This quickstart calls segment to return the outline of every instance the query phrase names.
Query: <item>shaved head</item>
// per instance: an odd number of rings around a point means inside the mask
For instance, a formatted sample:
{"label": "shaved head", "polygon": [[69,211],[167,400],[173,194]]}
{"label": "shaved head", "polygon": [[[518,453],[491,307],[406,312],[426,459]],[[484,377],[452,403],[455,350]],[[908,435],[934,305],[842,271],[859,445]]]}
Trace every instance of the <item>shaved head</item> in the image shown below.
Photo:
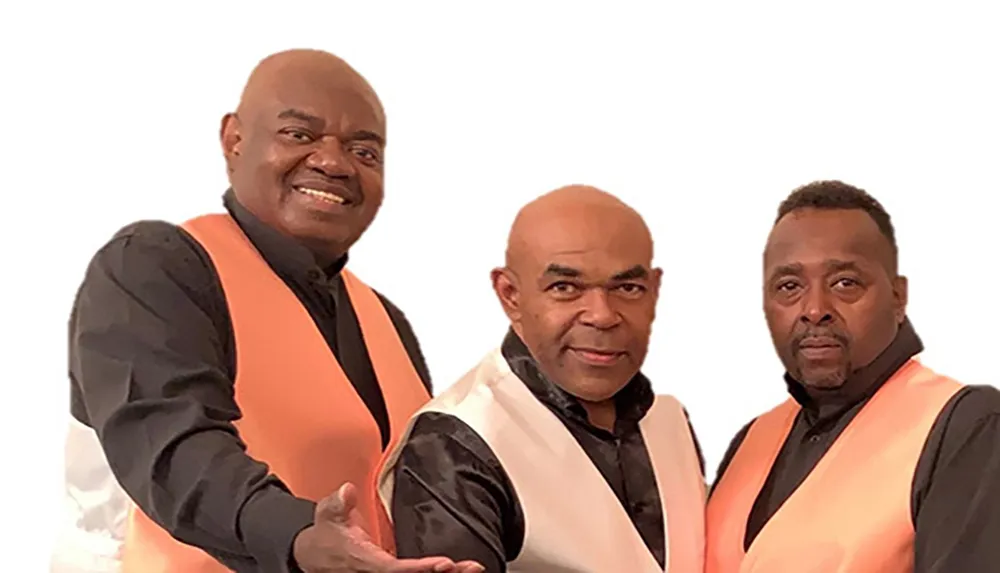
{"label": "shaved head", "polygon": [[297,49],[277,53],[263,59],[251,72],[235,112],[227,114],[222,120],[221,138],[231,185],[238,201],[264,223],[310,249],[318,264],[332,272],[375,218],[383,198],[383,171],[386,137],[385,115],[381,102],[368,82],[353,68],[337,56],[318,50]]}
{"label": "shaved head", "polygon": [[548,378],[585,403],[608,401],[636,375],[646,355],[661,271],[652,267],[653,241],[642,216],[615,196],[591,186],[572,185],[547,193],[523,207],[516,216],[509,235],[505,267],[493,270],[494,287],[514,329]]}
{"label": "shaved head", "polygon": [[515,268],[538,251],[579,248],[583,245],[573,245],[588,237],[594,237],[621,230],[634,234],[635,246],[641,248],[638,257],[649,263],[653,256],[653,242],[650,232],[643,219],[635,210],[613,195],[597,188],[584,185],[569,185],[543,195],[524,206],[517,214],[509,234],[505,260],[508,267]]}
{"label": "shaved head", "polygon": [[348,90],[363,94],[380,113],[384,123],[384,114],[380,100],[374,90],[362,75],[341,58],[325,51],[309,49],[293,49],[271,55],[260,61],[252,71],[244,87],[236,113],[241,118],[259,112],[261,107],[271,105],[275,98],[294,89],[295,85],[304,81],[321,84],[330,91]]}

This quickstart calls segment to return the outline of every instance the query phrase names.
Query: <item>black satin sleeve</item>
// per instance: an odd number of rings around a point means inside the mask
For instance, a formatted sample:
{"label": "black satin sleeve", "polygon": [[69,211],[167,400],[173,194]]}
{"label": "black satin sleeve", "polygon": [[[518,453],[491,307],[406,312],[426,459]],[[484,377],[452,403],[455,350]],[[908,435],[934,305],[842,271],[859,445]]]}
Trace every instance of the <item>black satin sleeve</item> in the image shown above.
{"label": "black satin sleeve", "polygon": [[514,559],[521,550],[525,531],[523,512],[509,479],[488,445],[465,423],[450,415],[430,412],[421,414],[415,423],[411,436],[401,452],[395,472],[395,482],[392,507],[398,557],[446,556],[454,560],[474,560],[483,565],[488,573],[502,573],[506,571],[505,563]]}
{"label": "black satin sleeve", "polygon": [[915,474],[912,504],[915,529],[915,573],[938,573],[996,571],[1000,560],[1000,441],[1000,390],[994,387],[970,385],[961,390],[943,411],[929,437]]}

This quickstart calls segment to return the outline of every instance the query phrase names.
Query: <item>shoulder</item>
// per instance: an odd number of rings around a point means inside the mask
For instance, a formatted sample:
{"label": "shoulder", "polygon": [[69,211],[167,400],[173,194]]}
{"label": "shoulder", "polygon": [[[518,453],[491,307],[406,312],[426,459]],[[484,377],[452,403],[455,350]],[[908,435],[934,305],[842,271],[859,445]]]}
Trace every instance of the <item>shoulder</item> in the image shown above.
{"label": "shoulder", "polygon": [[958,390],[940,411],[927,437],[918,465],[916,484],[923,482],[923,478],[932,474],[956,456],[977,451],[983,447],[992,449],[1000,444],[1000,389],[987,385],[967,385]]}
{"label": "shoulder", "polygon": [[956,407],[980,412],[985,415],[993,415],[1000,414],[1000,388],[991,385],[980,384],[976,385],[967,385],[957,392],[954,398],[952,399]]}
{"label": "shoulder", "polygon": [[[71,320],[75,321],[82,313],[94,318],[95,314],[111,313],[126,322],[137,304],[147,311],[155,309],[154,313],[185,322],[183,310],[193,306],[214,317],[228,316],[222,288],[208,254],[197,241],[179,226],[165,221],[143,220],[126,225],[113,234],[97,251],[89,263],[77,293]],[[218,321],[217,328],[224,328],[223,321]]]}
{"label": "shoulder", "polygon": [[433,394],[433,383],[429,368],[418,338],[412,325],[403,312],[386,296],[373,288],[369,287],[375,294],[384,308],[403,345],[416,369],[418,374],[429,393]]}
{"label": "shoulder", "polygon": [[179,226],[169,222],[158,220],[141,220],[127,225],[118,230],[95,254],[91,266],[98,266],[114,274],[133,274],[150,270],[159,269],[163,272],[169,272],[181,269],[208,269],[212,268],[208,254],[194,238]]}
{"label": "shoulder", "polygon": [[446,459],[455,460],[460,459],[473,464],[499,469],[499,463],[493,451],[483,438],[470,426],[456,416],[444,412],[428,411],[417,415],[400,455],[400,466],[409,467],[428,465],[439,467],[441,462]]}
{"label": "shoulder", "polygon": [[989,460],[1000,449],[1000,389],[987,385],[966,385],[956,392],[941,410],[927,438],[917,464],[913,482],[912,510],[914,517],[919,513],[933,483],[957,479],[956,483],[946,489],[954,491],[966,490],[975,479],[989,478]]}
{"label": "shoulder", "polygon": [[376,295],[387,311],[401,315],[403,315],[402,310],[386,295],[379,290],[373,287],[369,287]]}
{"label": "shoulder", "polygon": [[738,431],[730,442],[719,463],[716,470],[714,482],[712,489],[719,483],[746,437],[749,430],[757,418],[754,418],[748,422]]}
{"label": "shoulder", "polygon": [[387,296],[380,291],[372,287],[369,287],[375,294],[385,309],[391,319],[398,329],[404,329],[412,332],[412,326],[403,311]]}
{"label": "shoulder", "polygon": [[996,417],[1000,417],[1000,389],[989,385],[966,385],[957,391],[942,410],[936,424],[942,431],[954,425],[974,427],[980,423]]}

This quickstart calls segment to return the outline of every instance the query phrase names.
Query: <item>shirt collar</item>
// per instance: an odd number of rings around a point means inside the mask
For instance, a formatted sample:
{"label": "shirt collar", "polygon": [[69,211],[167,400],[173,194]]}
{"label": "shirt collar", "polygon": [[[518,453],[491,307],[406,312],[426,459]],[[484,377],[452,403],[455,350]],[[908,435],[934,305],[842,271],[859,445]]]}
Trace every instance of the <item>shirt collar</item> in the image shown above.
{"label": "shirt collar", "polygon": [[924,348],[920,339],[908,318],[901,325],[894,339],[884,351],[867,366],[860,369],[851,374],[843,385],[836,389],[818,391],[808,389],[788,373],[784,375],[787,388],[792,397],[799,403],[812,422],[836,416],[866,400],[876,393],[888,379],[914,356],[922,352]]}
{"label": "shirt collar", "polygon": [[[540,401],[565,414],[587,420],[587,414],[579,400],[548,379],[541,371],[537,363],[524,343],[514,331],[510,328],[501,346],[501,352],[511,369],[518,377]],[[643,418],[653,403],[655,396],[649,381],[640,371],[615,396],[617,419],[616,426],[621,422],[637,422]]]}
{"label": "shirt collar", "polygon": [[223,196],[224,206],[266,261],[278,274],[299,279],[334,279],[346,265],[348,258],[346,254],[335,262],[322,268],[311,251],[293,239],[281,233],[260,220],[238,201],[232,189],[228,189]]}

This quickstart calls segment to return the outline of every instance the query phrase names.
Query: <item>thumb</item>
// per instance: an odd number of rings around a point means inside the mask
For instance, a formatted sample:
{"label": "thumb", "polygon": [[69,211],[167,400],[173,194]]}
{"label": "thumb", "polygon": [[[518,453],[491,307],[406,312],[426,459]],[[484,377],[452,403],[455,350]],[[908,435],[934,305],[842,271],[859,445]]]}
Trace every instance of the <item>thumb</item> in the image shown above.
{"label": "thumb", "polygon": [[355,486],[349,482],[342,485],[336,492],[325,498],[318,503],[316,511],[316,518],[317,522],[347,523],[351,512],[357,506],[357,492]]}

